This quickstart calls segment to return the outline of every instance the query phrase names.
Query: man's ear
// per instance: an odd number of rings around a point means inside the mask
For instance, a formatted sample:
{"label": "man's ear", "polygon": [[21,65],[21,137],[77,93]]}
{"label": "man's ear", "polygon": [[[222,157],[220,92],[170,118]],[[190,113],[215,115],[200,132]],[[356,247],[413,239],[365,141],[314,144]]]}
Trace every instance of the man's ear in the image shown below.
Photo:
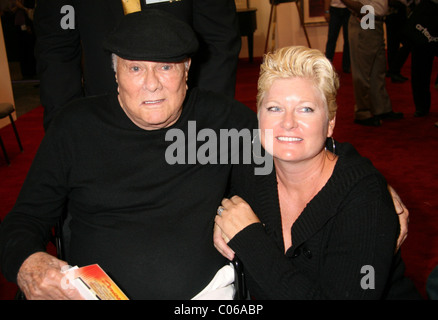
{"label": "man's ear", "polygon": [[185,62],[184,62],[186,69],[187,73],[189,71],[191,64],[191,58],[187,58]]}
{"label": "man's ear", "polygon": [[185,73],[186,89],[187,91],[188,87],[188,79],[189,71],[191,64],[191,60],[192,59],[188,58],[184,61]]}

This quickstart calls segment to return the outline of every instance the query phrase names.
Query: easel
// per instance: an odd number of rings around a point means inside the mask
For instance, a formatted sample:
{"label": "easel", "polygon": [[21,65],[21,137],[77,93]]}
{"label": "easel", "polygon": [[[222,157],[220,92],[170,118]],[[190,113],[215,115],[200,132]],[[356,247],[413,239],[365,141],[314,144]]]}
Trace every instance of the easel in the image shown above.
{"label": "easel", "polygon": [[264,53],[267,53],[271,25],[273,30],[272,35],[272,40],[271,38],[272,43],[270,52],[271,50],[272,52],[275,48],[275,39],[277,16],[277,5],[281,3],[288,2],[295,2],[295,3],[298,13],[300,20],[300,24],[304,31],[307,42],[309,48],[311,48],[311,46],[306,27],[304,23],[303,18],[302,12],[300,8],[300,4],[297,2],[300,0],[283,1],[275,0],[271,0],[271,8],[269,21],[267,34]]}

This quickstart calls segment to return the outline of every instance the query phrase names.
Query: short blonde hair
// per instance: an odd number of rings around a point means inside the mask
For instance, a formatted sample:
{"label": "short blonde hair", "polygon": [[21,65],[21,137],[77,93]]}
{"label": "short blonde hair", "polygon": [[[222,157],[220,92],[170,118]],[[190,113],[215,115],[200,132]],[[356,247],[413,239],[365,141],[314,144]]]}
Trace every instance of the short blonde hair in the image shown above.
{"label": "short blonde hair", "polygon": [[329,121],[335,117],[337,108],[336,100],[336,96],[339,85],[339,78],[331,63],[321,51],[301,46],[292,46],[279,49],[275,52],[266,54],[261,67],[258,83],[257,108],[259,110],[267,91],[270,89],[274,80],[284,78],[294,78],[298,77],[310,80],[314,83],[315,87],[321,94],[322,99],[326,105],[328,117]]}

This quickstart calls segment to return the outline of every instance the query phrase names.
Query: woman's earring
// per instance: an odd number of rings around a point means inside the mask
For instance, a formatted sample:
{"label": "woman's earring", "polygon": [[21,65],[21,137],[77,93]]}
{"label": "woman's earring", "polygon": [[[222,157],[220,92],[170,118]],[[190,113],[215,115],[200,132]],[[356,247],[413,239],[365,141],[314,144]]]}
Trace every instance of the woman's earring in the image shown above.
{"label": "woman's earring", "polygon": [[332,143],[332,152],[335,156],[336,154],[336,147],[335,142],[333,138],[334,137],[331,137]]}
{"label": "woman's earring", "polygon": [[[329,159],[332,160],[334,160],[336,157],[336,145],[334,140],[333,137],[330,137],[332,144],[332,151],[331,151],[334,156],[333,159]],[[326,151],[330,151],[327,148],[328,141],[327,143],[326,141],[325,151],[327,155],[328,158],[328,152]]]}

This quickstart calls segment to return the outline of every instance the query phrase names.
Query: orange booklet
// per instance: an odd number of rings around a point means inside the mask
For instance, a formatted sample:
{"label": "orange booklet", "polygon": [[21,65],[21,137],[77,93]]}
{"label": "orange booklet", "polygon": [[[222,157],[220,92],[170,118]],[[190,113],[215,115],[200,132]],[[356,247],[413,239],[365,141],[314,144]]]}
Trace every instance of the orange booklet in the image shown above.
{"label": "orange booklet", "polygon": [[77,266],[69,269],[66,272],[67,277],[72,285],[77,288],[83,297],[87,300],[129,300],[127,296],[122,291],[114,282],[103,270],[98,264],[91,265],[79,268]]}

